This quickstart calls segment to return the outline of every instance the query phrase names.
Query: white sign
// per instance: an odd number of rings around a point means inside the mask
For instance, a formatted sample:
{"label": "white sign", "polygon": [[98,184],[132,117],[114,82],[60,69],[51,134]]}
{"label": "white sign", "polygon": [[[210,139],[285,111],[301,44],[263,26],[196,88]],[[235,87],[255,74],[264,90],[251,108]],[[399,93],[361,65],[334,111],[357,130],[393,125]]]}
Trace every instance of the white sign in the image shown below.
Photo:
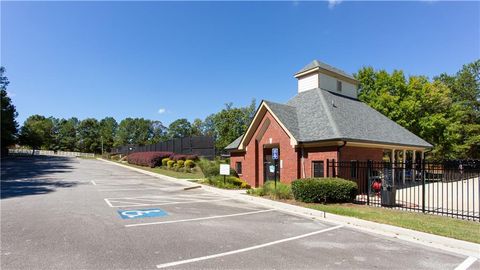
{"label": "white sign", "polygon": [[226,164],[220,164],[220,175],[230,175],[230,165]]}

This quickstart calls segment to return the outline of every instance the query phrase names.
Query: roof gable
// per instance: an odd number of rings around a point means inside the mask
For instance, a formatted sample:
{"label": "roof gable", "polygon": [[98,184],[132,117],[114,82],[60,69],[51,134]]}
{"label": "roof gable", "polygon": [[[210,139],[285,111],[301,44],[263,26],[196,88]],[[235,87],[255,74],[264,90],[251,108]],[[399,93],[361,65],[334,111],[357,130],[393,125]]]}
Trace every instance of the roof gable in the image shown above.
{"label": "roof gable", "polygon": [[296,132],[298,129],[298,125],[296,122],[296,108],[287,105],[271,102],[265,101],[264,99],[261,103],[247,130],[241,139],[237,147],[237,149],[243,150],[246,142],[249,142],[262,120],[268,110],[272,116],[275,120],[282,128],[287,134],[290,138],[292,146],[298,143],[297,139],[292,132]]}

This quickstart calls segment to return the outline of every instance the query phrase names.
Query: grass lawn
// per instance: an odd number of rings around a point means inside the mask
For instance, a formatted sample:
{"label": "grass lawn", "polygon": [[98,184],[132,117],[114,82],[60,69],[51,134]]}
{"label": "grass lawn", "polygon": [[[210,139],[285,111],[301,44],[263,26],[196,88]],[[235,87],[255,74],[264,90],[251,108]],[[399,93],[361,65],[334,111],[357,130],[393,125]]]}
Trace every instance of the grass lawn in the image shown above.
{"label": "grass lawn", "polygon": [[191,173],[182,172],[178,172],[171,170],[165,169],[158,167],[152,168],[141,166],[134,165],[126,163],[118,162],[116,163],[118,163],[132,167],[137,168],[148,171],[172,177],[183,179],[201,179],[205,178],[203,174],[199,168],[195,168],[195,171]]}
{"label": "grass lawn", "polygon": [[434,215],[396,210],[386,208],[374,207],[352,204],[310,204],[294,202],[291,201],[290,203],[330,213],[362,219],[396,226],[438,235],[476,243],[480,243],[480,222],[470,221],[453,218]]}

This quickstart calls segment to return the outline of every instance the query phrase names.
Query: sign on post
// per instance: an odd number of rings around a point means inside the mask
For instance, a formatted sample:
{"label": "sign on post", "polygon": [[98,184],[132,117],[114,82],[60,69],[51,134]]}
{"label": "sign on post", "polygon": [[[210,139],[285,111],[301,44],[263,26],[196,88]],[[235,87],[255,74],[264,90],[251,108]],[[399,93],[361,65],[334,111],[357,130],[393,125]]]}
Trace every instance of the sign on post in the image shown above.
{"label": "sign on post", "polygon": [[220,175],[230,175],[230,165],[228,164],[220,164]]}
{"label": "sign on post", "polygon": [[277,174],[277,162],[279,158],[279,153],[278,148],[272,148],[272,158],[274,161],[274,178],[275,188],[276,190]]}
{"label": "sign on post", "polygon": [[273,160],[277,160],[279,159],[279,155],[278,148],[272,148],[272,158]]}
{"label": "sign on post", "polygon": [[223,175],[224,177],[224,186],[226,183],[226,176],[229,175],[230,175],[230,165],[228,164],[220,164],[220,175]]}

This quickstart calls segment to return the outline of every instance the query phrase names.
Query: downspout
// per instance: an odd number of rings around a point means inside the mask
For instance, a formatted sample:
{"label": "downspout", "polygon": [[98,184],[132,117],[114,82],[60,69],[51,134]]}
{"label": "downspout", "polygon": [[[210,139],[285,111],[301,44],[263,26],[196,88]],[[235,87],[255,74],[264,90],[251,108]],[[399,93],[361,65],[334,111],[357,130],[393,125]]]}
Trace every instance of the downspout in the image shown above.
{"label": "downspout", "polygon": [[345,147],[347,143],[347,141],[343,141],[343,144],[337,147],[337,154],[338,162],[342,161],[341,160],[340,154],[341,152],[341,148]]}
{"label": "downspout", "polygon": [[302,177],[300,178],[304,178],[306,177],[305,172],[305,163],[304,159],[305,161],[304,156],[304,147],[302,144],[301,149],[301,165]]}

